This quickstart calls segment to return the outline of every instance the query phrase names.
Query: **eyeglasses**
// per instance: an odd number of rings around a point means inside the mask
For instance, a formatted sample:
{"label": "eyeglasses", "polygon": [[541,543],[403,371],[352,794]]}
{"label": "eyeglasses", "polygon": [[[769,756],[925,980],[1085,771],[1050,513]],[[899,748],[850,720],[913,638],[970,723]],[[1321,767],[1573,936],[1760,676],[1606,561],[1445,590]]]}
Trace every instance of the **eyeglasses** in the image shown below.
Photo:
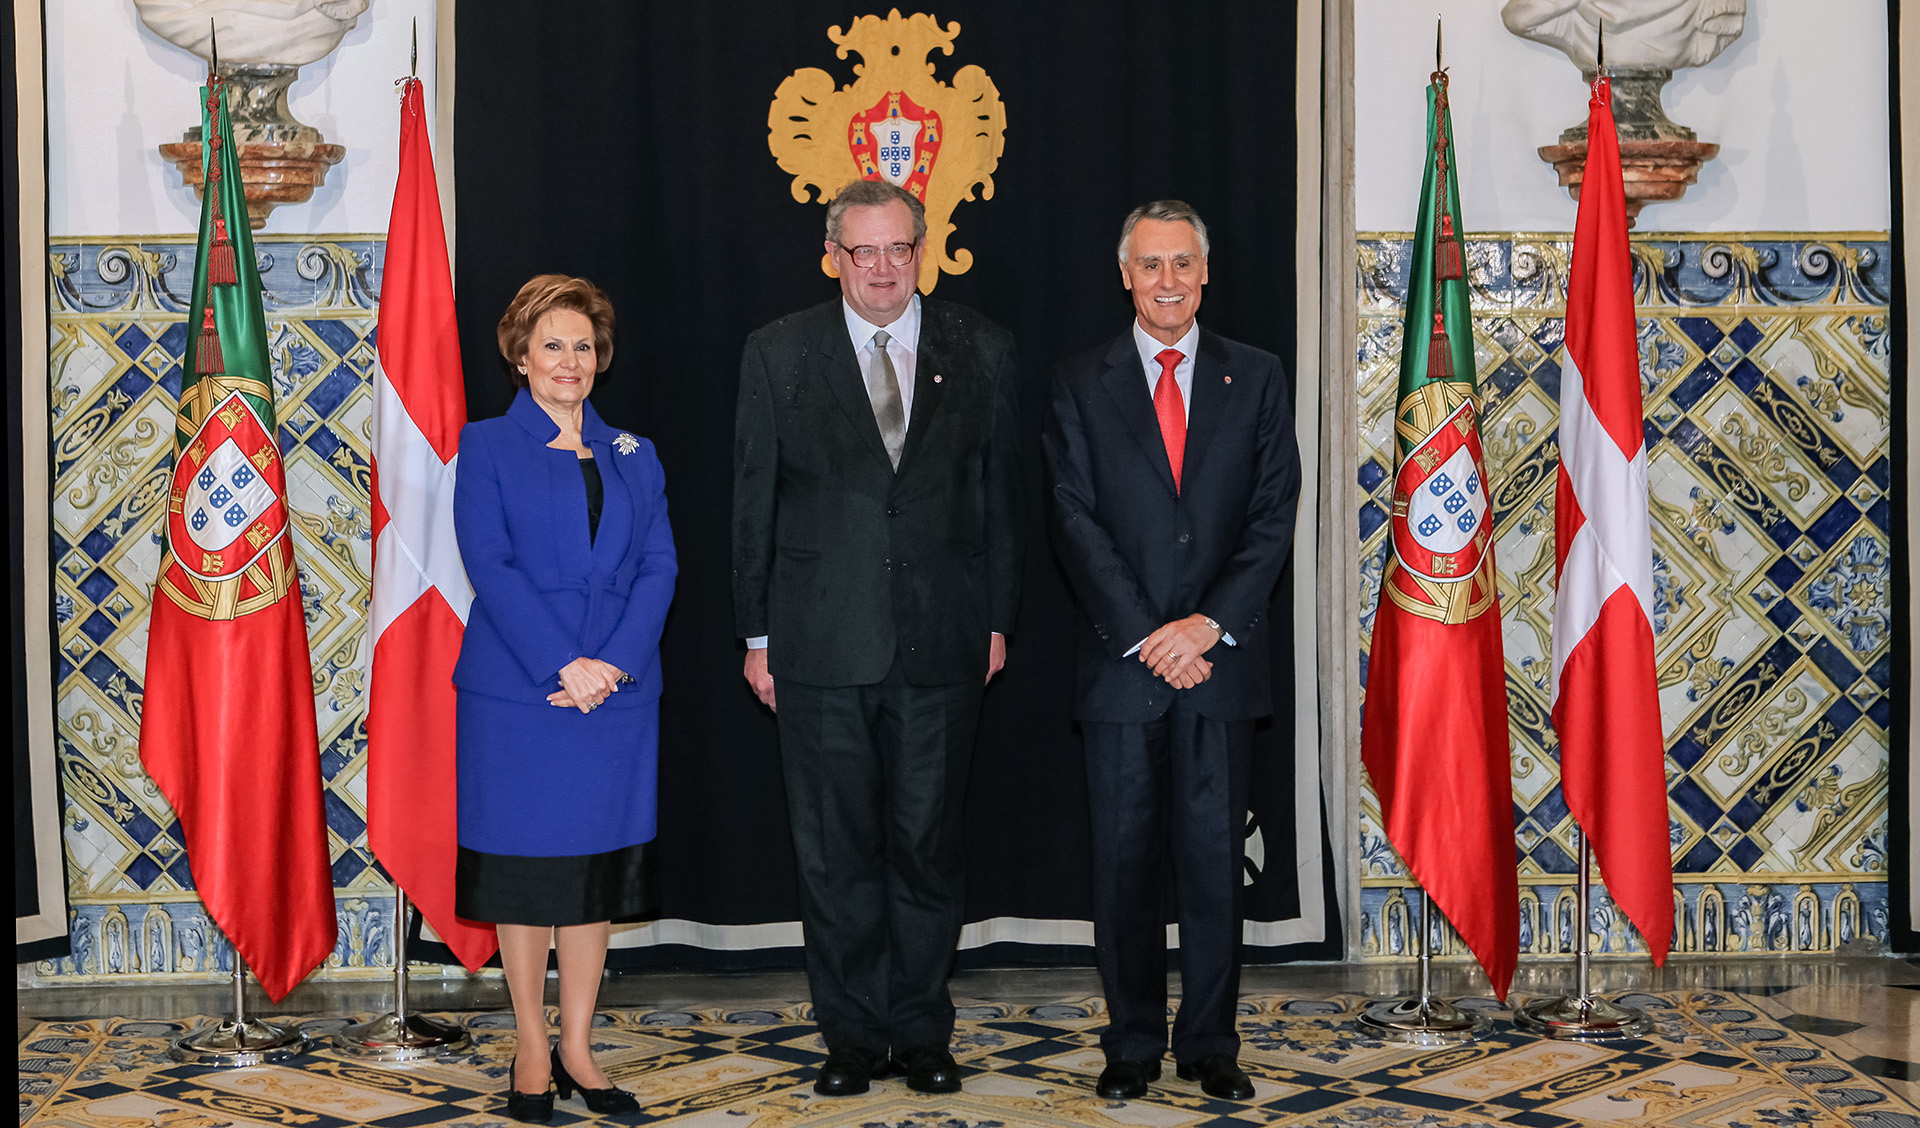
{"label": "eyeglasses", "polygon": [[848,246],[842,243],[837,244],[860,268],[870,268],[876,265],[883,255],[892,266],[904,266],[911,262],[917,250],[917,243],[896,242],[883,247],[870,245]]}

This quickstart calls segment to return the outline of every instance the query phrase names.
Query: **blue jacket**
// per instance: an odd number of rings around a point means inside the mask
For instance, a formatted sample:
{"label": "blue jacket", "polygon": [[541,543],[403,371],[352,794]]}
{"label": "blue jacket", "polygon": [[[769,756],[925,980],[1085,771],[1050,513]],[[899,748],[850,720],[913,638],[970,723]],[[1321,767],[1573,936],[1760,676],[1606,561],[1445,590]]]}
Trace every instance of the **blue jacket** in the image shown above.
{"label": "blue jacket", "polygon": [[559,688],[558,670],[582,655],[608,661],[636,679],[607,700],[609,707],[651,705],[662,691],[659,644],[678,569],[664,495],[664,473],[651,442],[606,426],[590,404],[585,405],[582,435],[606,483],[606,499],[596,537],[589,543],[584,483],[575,452],[547,447],[560,430],[524,389],[504,416],[468,424],[462,431],[454,503],[455,533],[475,596],[453,680],[459,689],[537,705]]}

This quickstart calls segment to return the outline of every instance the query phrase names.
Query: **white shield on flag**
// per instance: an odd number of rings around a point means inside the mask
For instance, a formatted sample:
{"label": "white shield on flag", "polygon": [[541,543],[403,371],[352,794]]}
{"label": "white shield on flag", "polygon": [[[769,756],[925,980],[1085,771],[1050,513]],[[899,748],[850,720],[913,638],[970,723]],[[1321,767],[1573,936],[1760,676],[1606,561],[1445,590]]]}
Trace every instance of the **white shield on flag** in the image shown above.
{"label": "white shield on flag", "polygon": [[1450,584],[1464,583],[1478,572],[1491,536],[1491,508],[1487,493],[1474,403],[1470,399],[1459,404],[1435,430],[1424,436],[1403,461],[1396,483],[1392,523],[1394,551],[1401,566],[1424,580]]}
{"label": "white shield on flag", "polygon": [[233,544],[253,520],[267,511],[277,497],[272,486],[256,469],[230,436],[218,445],[187,485],[183,508],[184,520],[190,539],[203,550],[219,551]]}
{"label": "white shield on flag", "polygon": [[1488,506],[1479,473],[1469,449],[1462,445],[1413,492],[1409,503],[1408,520],[1414,539],[1432,554],[1454,554],[1468,546],[1486,517]]}

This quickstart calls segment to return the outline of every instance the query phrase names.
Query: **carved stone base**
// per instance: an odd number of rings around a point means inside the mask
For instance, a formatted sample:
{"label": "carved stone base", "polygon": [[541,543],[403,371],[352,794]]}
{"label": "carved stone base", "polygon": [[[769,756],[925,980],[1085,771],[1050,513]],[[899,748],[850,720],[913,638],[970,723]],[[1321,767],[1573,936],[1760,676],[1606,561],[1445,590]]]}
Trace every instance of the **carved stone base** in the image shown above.
{"label": "carved stone base", "polygon": [[[346,150],[342,145],[312,142],[272,143],[236,141],[251,227],[259,231],[275,206],[307,202],[325,179],[329,167],[343,160]],[[180,170],[184,184],[193,187],[197,196],[204,198],[204,175],[201,143],[195,140],[159,145],[160,154]]]}
{"label": "carved stone base", "polygon": [[[1648,203],[1678,200],[1695,181],[1703,164],[1717,155],[1719,144],[1687,140],[1623,140],[1619,143],[1629,228],[1634,226],[1639,211]],[[1587,144],[1584,138],[1574,143],[1539,147],[1538,155],[1558,172],[1560,186],[1568,188],[1574,199],[1578,200],[1586,162]]]}
{"label": "carved stone base", "polygon": [[[274,207],[306,202],[324,181],[329,167],[343,160],[346,150],[342,145],[326,143],[320,131],[295,119],[289,106],[289,91],[298,74],[298,67],[290,64],[231,64],[220,69],[226,81],[230,122],[239,152],[251,228],[261,230]],[[159,145],[161,155],[181,170],[183,181],[203,199],[202,128],[197,125],[185,131],[182,142]]]}

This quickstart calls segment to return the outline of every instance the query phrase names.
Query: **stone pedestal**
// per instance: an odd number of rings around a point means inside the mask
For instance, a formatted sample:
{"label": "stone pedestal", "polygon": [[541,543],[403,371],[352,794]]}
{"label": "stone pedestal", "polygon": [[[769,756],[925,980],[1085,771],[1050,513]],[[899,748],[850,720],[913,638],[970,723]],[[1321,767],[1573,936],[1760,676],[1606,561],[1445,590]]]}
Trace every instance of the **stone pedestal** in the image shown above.
{"label": "stone pedestal", "polygon": [[[298,67],[287,64],[236,64],[220,68],[228,93],[229,112],[247,202],[251,229],[261,229],[275,206],[307,202],[325,179],[329,168],[345,158],[345,146],[327,143],[319,130],[294,120],[287,102],[289,88],[298,75]],[[157,146],[162,156],[180,170],[184,182],[204,197],[202,129],[196,125],[185,132],[183,141]]]}
{"label": "stone pedestal", "polygon": [[[1696,180],[1701,166],[1718,154],[1719,144],[1698,141],[1694,130],[1671,121],[1665,114],[1659,94],[1672,75],[1670,68],[1610,68],[1614,119],[1618,134],[1629,227],[1634,226],[1638,213],[1648,203],[1678,200]],[[1569,189],[1576,201],[1583,178],[1588,141],[1585,121],[1561,133],[1558,144],[1539,147],[1538,154],[1557,171],[1560,185]],[[1588,68],[1581,73],[1589,88],[1599,73]]]}
{"label": "stone pedestal", "polygon": [[[1636,226],[1636,217],[1646,204],[1680,199],[1688,186],[1695,183],[1701,166],[1718,154],[1718,144],[1684,140],[1632,141],[1621,139],[1620,150],[1628,227]],[[1568,188],[1575,201],[1579,198],[1586,160],[1587,140],[1583,136],[1577,143],[1541,146],[1537,153],[1557,171],[1560,185]]]}

